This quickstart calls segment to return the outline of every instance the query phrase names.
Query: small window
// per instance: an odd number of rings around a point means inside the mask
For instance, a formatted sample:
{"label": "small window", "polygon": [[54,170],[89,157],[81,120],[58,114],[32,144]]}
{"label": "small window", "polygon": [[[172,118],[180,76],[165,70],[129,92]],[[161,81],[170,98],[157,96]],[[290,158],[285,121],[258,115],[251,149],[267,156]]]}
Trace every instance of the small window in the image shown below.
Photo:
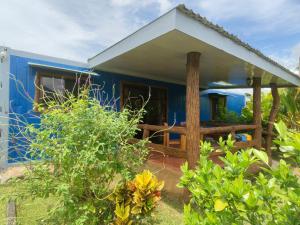
{"label": "small window", "polygon": [[220,95],[212,95],[214,94],[210,95],[211,107],[211,119],[214,121],[218,120],[225,111],[226,105],[226,96]]}
{"label": "small window", "polygon": [[41,103],[46,105],[47,101],[57,100],[60,101],[64,101],[64,97],[68,94],[72,93],[73,95],[78,96],[79,91],[80,87],[87,84],[88,82],[86,77],[79,77],[81,78],[68,76],[56,75],[50,75],[38,74],[36,77],[35,83],[36,87],[35,92],[35,102],[37,103]]}

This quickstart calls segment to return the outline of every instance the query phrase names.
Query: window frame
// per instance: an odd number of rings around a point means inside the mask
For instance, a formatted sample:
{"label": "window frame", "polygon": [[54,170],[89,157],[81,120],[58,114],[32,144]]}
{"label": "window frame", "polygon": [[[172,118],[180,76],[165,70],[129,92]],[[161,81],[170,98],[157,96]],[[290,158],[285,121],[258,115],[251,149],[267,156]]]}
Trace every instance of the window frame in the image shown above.
{"label": "window frame", "polygon": [[78,78],[79,78],[85,82],[86,83],[87,81],[90,82],[90,76],[86,76],[80,75],[80,76],[72,74],[64,73],[66,74],[61,73],[45,71],[40,71],[36,73],[34,81],[35,90],[34,97],[34,111],[38,111],[37,107],[41,102],[41,97],[43,96],[42,83],[41,85],[42,77],[44,77],[53,78],[67,80],[75,80],[75,83]]}
{"label": "window frame", "polygon": [[210,94],[209,97],[211,109],[211,121],[216,121],[216,120],[218,117],[219,116],[218,113],[221,113],[217,111],[217,107],[220,102],[221,98],[224,102],[224,108],[226,108],[227,104],[227,97],[226,95],[214,94]]}

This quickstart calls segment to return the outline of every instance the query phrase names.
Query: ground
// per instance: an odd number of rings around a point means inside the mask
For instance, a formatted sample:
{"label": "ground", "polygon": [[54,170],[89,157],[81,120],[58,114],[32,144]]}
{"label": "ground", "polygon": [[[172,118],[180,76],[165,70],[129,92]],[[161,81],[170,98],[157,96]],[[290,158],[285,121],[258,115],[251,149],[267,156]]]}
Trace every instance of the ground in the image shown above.
{"label": "ground", "polygon": [[[155,215],[159,221],[158,225],[178,225],[183,224],[182,212],[183,208],[182,198],[180,196],[183,191],[175,186],[179,181],[181,173],[177,164],[174,168],[174,163],[170,164],[170,159],[164,160],[156,158],[148,162],[145,167],[153,172],[161,180],[165,180],[165,187],[162,195],[162,199],[160,202]],[[55,205],[55,198],[52,197],[48,199],[24,200],[19,200],[17,205],[17,216],[19,225],[38,225],[37,220],[46,215],[47,210],[48,210]],[[15,188],[19,190],[23,187],[14,187],[12,185],[0,184],[0,224],[6,224],[6,202],[1,199],[1,193],[14,193]],[[24,168],[18,167],[13,167],[4,173],[0,174],[0,182],[15,176],[22,176]],[[164,164],[163,161],[167,161]]]}
{"label": "ground", "polygon": [[[39,224],[37,220],[45,216],[48,209],[55,205],[55,198],[51,198],[47,199],[25,200],[19,200],[17,208],[18,224],[21,225],[37,225]],[[164,192],[162,200],[159,205],[157,209],[156,216],[159,221],[158,225],[178,225],[183,224],[182,217],[182,210],[183,206],[181,202],[177,199],[172,199],[168,197],[168,193]],[[6,203],[4,200],[0,200],[0,224],[6,224]],[[13,187],[5,185],[0,185],[0,193],[10,193],[14,191]]]}
{"label": "ground", "polygon": [[[181,174],[179,167],[184,161],[175,158],[161,157],[156,156],[152,156],[145,166],[146,169],[150,169],[159,179],[165,181],[165,186],[162,195],[162,199],[157,209],[156,215],[160,225],[178,225],[183,224],[183,210],[182,189],[177,188],[176,185],[179,181]],[[18,216],[18,224],[23,225],[38,225],[37,220],[45,215],[48,209],[55,204],[55,198],[51,198],[49,199],[25,200],[19,201],[17,210]],[[0,187],[0,224],[6,224],[6,202],[1,201],[1,193],[14,193],[14,187],[3,184]],[[0,182],[8,179],[12,176],[22,176],[22,168],[15,167],[10,169],[5,173],[0,174]],[[294,168],[294,173],[300,177],[300,172],[299,168]],[[273,166],[277,165],[279,161],[273,161]],[[20,189],[21,187],[16,187]]]}

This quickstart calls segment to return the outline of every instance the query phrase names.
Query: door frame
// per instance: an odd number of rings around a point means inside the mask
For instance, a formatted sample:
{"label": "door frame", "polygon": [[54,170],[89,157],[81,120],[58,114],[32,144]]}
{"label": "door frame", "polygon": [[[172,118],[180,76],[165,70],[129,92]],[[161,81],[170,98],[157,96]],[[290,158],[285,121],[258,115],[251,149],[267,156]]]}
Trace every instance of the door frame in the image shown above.
{"label": "door frame", "polygon": [[130,85],[140,87],[145,87],[150,88],[148,87],[160,89],[165,91],[166,92],[165,101],[166,102],[165,106],[165,110],[166,116],[165,114],[166,121],[164,122],[168,122],[168,109],[169,111],[168,102],[168,88],[166,87],[161,86],[157,85],[150,85],[144,84],[140,82],[136,82],[123,80],[121,81],[120,82],[120,109],[123,110],[125,101],[124,90],[124,86],[126,85]]}

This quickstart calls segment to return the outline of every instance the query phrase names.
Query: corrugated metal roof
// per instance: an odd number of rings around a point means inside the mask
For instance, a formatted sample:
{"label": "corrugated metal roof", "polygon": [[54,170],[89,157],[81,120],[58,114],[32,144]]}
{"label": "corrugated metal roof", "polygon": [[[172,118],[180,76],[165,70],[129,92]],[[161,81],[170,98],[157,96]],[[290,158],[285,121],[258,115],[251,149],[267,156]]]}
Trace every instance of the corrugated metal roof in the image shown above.
{"label": "corrugated metal roof", "polygon": [[30,62],[27,64],[33,67],[41,68],[45,69],[61,71],[66,72],[79,74],[88,75],[98,76],[100,75],[96,73],[91,71],[85,70],[87,71],[81,70],[79,70],[67,68],[55,66],[51,66],[46,64],[42,64]]}
{"label": "corrugated metal roof", "polygon": [[235,35],[228,32],[222,27],[218,25],[211,22],[197,13],[196,14],[193,10],[186,8],[185,4],[181,4],[176,7],[176,9],[177,9],[181,12],[194,19],[198,21],[204,25],[216,31],[225,37],[230,39],[236,43],[237,44],[244,47],[245,48],[271,63],[279,67],[285,71],[299,78],[299,76],[280,64],[272,59],[263,54],[262,52],[250,46],[248,43],[244,42]]}

